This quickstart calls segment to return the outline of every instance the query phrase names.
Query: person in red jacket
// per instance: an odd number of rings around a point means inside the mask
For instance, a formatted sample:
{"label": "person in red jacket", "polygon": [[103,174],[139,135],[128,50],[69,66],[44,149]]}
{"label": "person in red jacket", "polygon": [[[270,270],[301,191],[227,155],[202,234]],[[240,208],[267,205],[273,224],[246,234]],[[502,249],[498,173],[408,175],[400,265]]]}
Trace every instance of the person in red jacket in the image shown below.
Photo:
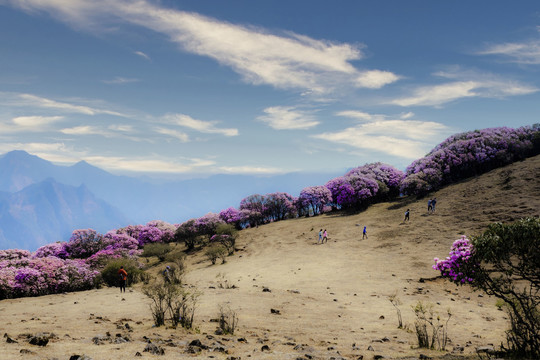
{"label": "person in red jacket", "polygon": [[118,271],[118,272],[120,283],[120,291],[125,293],[126,289],[127,279],[127,275],[128,275],[125,269],[124,269],[122,265]]}

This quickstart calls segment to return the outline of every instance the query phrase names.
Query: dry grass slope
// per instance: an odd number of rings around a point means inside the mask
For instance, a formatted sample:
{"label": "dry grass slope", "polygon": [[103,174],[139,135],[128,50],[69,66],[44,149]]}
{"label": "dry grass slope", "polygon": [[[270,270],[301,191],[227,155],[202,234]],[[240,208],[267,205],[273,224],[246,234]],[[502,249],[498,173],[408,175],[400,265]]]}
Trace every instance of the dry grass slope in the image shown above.
{"label": "dry grass slope", "polygon": [[[448,308],[453,314],[448,324],[450,343],[447,349],[463,347],[455,356],[473,355],[476,347],[491,344],[496,346],[503,342],[507,321],[505,313],[495,307],[495,299],[439,279],[420,282],[420,278],[434,278],[437,274],[431,267],[433,257],[445,257],[453,241],[463,234],[472,235],[481,233],[489,223],[497,221],[509,222],[525,216],[540,216],[540,155],[450,186],[430,195],[438,200],[435,214],[427,214],[427,199],[407,199],[374,205],[364,212],[353,214],[333,214],[283,221],[240,232],[237,246],[240,250],[224,264],[211,266],[201,252],[189,258],[187,283],[203,292],[195,318],[196,331],[188,332],[180,329],[154,328],[147,300],[137,285],[125,295],[113,288],[33,298],[0,301],[0,322],[5,333],[18,343],[0,342],[0,358],[5,359],[67,359],[74,354],[85,354],[93,359],[132,359],[138,351],[144,358],[177,359],[196,357],[222,359],[342,359],[372,359],[376,354],[390,358],[418,358],[420,354],[438,358],[446,353],[417,348],[412,307],[419,301],[433,305],[436,312],[445,318]],[[239,314],[239,324],[235,335],[218,336],[214,333],[219,304],[227,304]],[[55,335],[45,347],[29,345],[26,335],[52,331]],[[405,329],[398,329],[396,310],[388,300],[391,294],[398,294]],[[148,339],[166,350],[163,356],[143,352]],[[209,348],[191,354],[189,342],[197,338]],[[317,235],[320,228],[328,230],[329,242],[322,245],[317,244]],[[410,222],[402,223],[406,208],[411,208]],[[219,283],[224,281],[237,286],[233,289],[220,288]],[[369,238],[362,240],[362,226],[367,226]]]}

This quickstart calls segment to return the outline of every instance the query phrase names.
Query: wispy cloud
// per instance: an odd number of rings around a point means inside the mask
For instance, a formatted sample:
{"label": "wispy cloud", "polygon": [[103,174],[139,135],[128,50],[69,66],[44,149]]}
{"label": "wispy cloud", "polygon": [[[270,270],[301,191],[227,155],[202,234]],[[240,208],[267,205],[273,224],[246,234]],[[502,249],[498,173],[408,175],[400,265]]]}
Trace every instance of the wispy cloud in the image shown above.
{"label": "wispy cloud", "polygon": [[145,53],[141,51],[136,51],[133,53],[147,60],[151,60],[151,58]]}
{"label": "wispy cloud", "polygon": [[225,166],[222,166],[218,168],[222,173],[231,174],[242,174],[263,175],[278,174],[287,172],[282,169],[271,167],[246,166],[233,166],[229,167]]}
{"label": "wispy cloud", "polygon": [[147,158],[132,158],[118,157],[96,156],[88,156],[83,159],[94,165],[106,169],[112,169],[116,171],[145,172],[174,173],[187,173],[213,166],[215,164],[212,160],[192,159],[184,159],[184,163],[177,160],[159,160]]}
{"label": "wispy cloud", "polygon": [[536,65],[540,64],[540,40],[536,39],[525,42],[514,42],[498,44],[493,44],[478,52],[475,54],[482,55],[498,55],[504,57],[509,61],[521,64],[529,64]]}
{"label": "wispy cloud", "polygon": [[[25,0],[24,2],[10,1],[13,5],[28,11],[45,11],[75,27],[99,31],[103,24],[114,19],[138,25],[168,36],[170,40],[188,52],[212,58],[236,71],[247,82],[254,84],[268,84],[278,88],[306,90],[318,94],[331,92],[338,87],[348,86],[372,88],[378,88],[398,80],[398,76],[388,71],[374,70],[359,70],[352,65],[351,61],[363,59],[362,44],[351,44],[315,39],[302,35],[289,32],[276,34],[264,29],[248,26],[233,24],[197,14],[160,7],[158,4],[142,0],[137,2],[122,0],[114,1],[96,0],[91,2],[79,0],[66,1],[50,0]],[[136,54],[146,58],[144,53],[137,50]]]}
{"label": "wispy cloud", "polygon": [[308,129],[317,126],[319,123],[315,118],[312,112],[303,110],[293,107],[288,107],[277,106],[273,107],[269,107],[263,110],[265,114],[257,117],[257,120],[264,122],[274,129],[279,130],[291,130]]}
{"label": "wispy cloud", "polygon": [[108,84],[124,84],[137,82],[141,81],[139,79],[131,78],[115,77],[114,79],[108,80],[104,80],[101,82]]}
{"label": "wispy cloud", "polygon": [[[416,159],[424,155],[433,146],[434,142],[440,141],[450,134],[451,130],[441,123],[413,120],[391,119],[386,119],[386,116],[377,114],[370,115],[366,113],[353,111],[344,111],[337,114],[340,115],[361,120],[360,124],[339,131],[322,133],[313,136],[314,138],[345,145],[355,148],[383,153],[393,156],[406,159]],[[426,142],[427,138],[431,142]]]}
{"label": "wispy cloud", "polygon": [[80,126],[69,128],[65,128],[60,130],[60,132],[65,134],[72,135],[99,135],[109,137],[113,136],[113,133],[110,132],[98,127],[93,126],[83,125],[84,126]]}
{"label": "wispy cloud", "polygon": [[154,129],[157,133],[175,138],[181,141],[182,142],[189,142],[189,138],[188,134],[185,133],[177,130],[169,129],[161,127],[158,127]]}
{"label": "wispy cloud", "polygon": [[203,133],[215,133],[230,137],[232,136],[236,136],[239,134],[238,129],[232,128],[220,128],[215,125],[219,123],[216,121],[206,121],[195,119],[187,115],[183,114],[169,114],[164,117],[166,122],[176,125],[194,130]]}
{"label": "wispy cloud", "polygon": [[1,97],[0,102],[5,105],[21,107],[46,109],[64,113],[74,113],[88,115],[94,115],[103,114],[126,117],[126,115],[113,110],[98,108],[66,101],[60,101],[42,97],[36,95],[24,93],[14,93],[0,92]]}
{"label": "wispy cloud", "polygon": [[514,80],[506,79],[496,75],[483,73],[472,71],[465,71],[457,68],[449,71],[441,71],[433,74],[438,77],[453,80],[446,83],[429,86],[421,86],[412,90],[412,96],[408,96],[399,98],[389,101],[390,104],[402,106],[439,106],[449,102],[464,98],[478,97],[489,98],[502,98],[510,96],[524,95],[534,93],[540,89],[531,85],[524,84]]}

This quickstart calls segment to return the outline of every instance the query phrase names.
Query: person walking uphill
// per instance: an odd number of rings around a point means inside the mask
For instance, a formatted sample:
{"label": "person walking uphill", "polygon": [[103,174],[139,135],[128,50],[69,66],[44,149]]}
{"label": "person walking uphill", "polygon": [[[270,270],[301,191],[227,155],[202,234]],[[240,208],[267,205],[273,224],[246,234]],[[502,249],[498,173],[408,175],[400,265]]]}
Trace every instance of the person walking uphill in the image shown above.
{"label": "person walking uphill", "polygon": [[318,235],[318,239],[317,243],[320,243],[318,242],[322,243],[323,237],[323,231],[321,228]]}
{"label": "person walking uphill", "polygon": [[327,242],[328,240],[328,236],[326,228],[323,233],[323,242],[325,241]]}
{"label": "person walking uphill", "polygon": [[405,213],[404,223],[405,221],[409,221],[410,211],[408,208]]}
{"label": "person walking uphill", "polygon": [[367,239],[368,237],[367,232],[367,228],[368,227],[364,226],[363,231],[363,235],[362,239],[366,238]]}
{"label": "person walking uphill", "polygon": [[118,271],[120,286],[120,291],[125,293],[126,289],[127,281],[127,277],[128,275],[125,269],[124,269],[122,265]]}

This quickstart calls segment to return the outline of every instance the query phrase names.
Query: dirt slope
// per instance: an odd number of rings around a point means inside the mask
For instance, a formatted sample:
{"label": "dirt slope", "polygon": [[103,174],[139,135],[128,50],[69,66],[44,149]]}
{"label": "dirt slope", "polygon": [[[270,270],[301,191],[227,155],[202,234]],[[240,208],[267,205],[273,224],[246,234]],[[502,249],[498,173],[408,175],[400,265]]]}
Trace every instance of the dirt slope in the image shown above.
{"label": "dirt slope", "polygon": [[[433,257],[445,257],[453,241],[463,235],[479,234],[490,223],[496,221],[508,222],[527,216],[540,216],[540,156],[447,187],[430,195],[438,200],[435,214],[427,214],[427,199],[405,199],[395,202],[378,204],[363,212],[352,215],[337,214],[283,221],[240,232],[237,247],[241,249],[224,264],[211,266],[200,253],[190,258],[186,283],[202,292],[195,319],[197,332],[153,327],[147,298],[136,287],[121,295],[117,289],[104,289],[42,297],[0,301],[0,323],[3,331],[19,343],[0,342],[0,359],[67,359],[74,354],[85,354],[93,359],[132,359],[138,351],[145,358],[177,359],[193,357],[223,359],[232,358],[277,359],[357,359],[362,355],[368,360],[379,354],[389,358],[418,358],[420,354],[437,357],[445,353],[417,348],[412,307],[420,301],[430,305],[446,322],[448,309],[452,314],[448,324],[449,343],[447,351],[462,345],[464,355],[474,353],[476,346],[503,343],[507,320],[505,314],[495,306],[495,299],[442,280],[419,282],[420,278],[434,278],[438,273],[431,269]],[[214,333],[219,304],[226,304],[238,313],[239,323],[235,335],[218,336]],[[29,345],[24,335],[52,331],[56,336],[44,347]],[[397,293],[405,329],[398,329],[397,312],[387,298]],[[148,338],[165,349],[163,356],[143,352]],[[209,347],[196,354],[189,353],[188,343],[196,338]],[[318,231],[322,228],[329,232],[328,244],[317,244]],[[411,208],[410,222],[403,224],[404,211]],[[218,286],[226,281],[237,288],[224,290]],[[369,238],[362,240],[362,226],[367,226]],[[92,339],[100,335],[103,345],[95,345]],[[127,337],[130,341],[124,343],[116,337]]]}

